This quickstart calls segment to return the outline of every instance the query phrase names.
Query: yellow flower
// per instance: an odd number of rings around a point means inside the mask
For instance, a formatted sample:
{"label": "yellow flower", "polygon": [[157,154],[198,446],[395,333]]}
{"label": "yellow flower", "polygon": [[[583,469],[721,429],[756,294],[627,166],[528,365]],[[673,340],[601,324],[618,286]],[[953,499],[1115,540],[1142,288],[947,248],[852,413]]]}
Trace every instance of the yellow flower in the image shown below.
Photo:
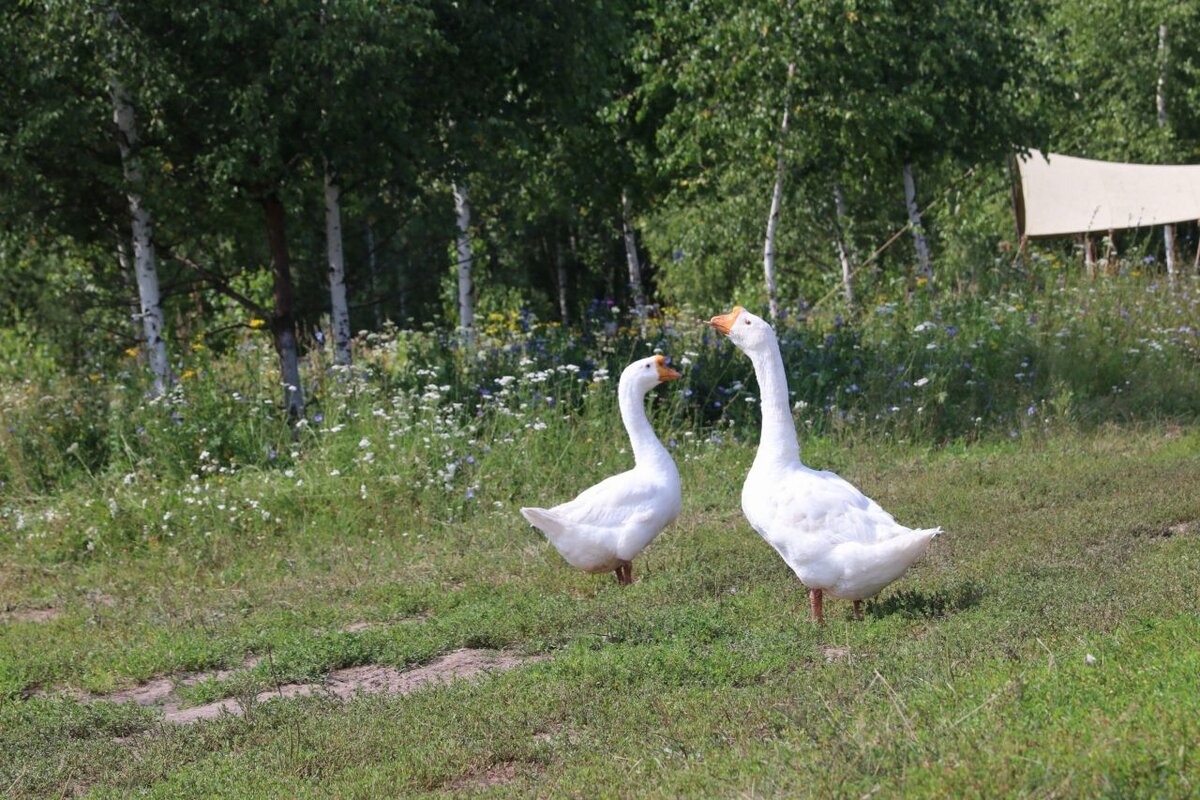
{"label": "yellow flower", "polygon": [[249,327],[256,329],[262,328],[265,324],[264,320],[256,318],[252,318],[249,322]]}
{"label": "yellow flower", "polygon": [[132,358],[136,358],[138,356],[140,351],[138,347],[130,347],[124,350],[124,352],[126,355]]}
{"label": "yellow flower", "polygon": [[916,285],[919,287],[925,286],[929,279],[925,276],[919,276],[916,281]]}
{"label": "yellow flower", "polygon": [[92,382],[96,382],[100,380],[101,376],[99,373],[93,373],[88,376],[88,380]]}
{"label": "yellow flower", "polygon": [[196,374],[195,370],[189,368],[184,371],[181,375],[181,380],[186,380],[195,377]]}
{"label": "yellow flower", "polygon": [[192,352],[198,352],[202,351],[206,349],[204,344],[197,342],[191,344],[190,348]]}

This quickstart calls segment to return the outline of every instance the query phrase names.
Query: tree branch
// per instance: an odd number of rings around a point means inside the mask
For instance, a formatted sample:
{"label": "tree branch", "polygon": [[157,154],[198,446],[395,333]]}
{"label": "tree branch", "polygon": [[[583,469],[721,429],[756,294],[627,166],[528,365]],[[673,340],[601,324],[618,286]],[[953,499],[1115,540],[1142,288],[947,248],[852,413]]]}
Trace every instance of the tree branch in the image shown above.
{"label": "tree branch", "polygon": [[217,291],[234,300],[264,319],[272,316],[271,312],[262,306],[231,287],[227,280],[195,261],[181,254],[169,251],[171,258],[198,273]]}

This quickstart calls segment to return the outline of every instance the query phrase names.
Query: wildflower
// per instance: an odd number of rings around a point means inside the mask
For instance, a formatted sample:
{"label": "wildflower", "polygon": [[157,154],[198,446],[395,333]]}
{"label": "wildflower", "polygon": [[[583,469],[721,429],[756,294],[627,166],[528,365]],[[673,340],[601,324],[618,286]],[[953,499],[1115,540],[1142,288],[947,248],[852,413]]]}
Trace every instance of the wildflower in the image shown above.
{"label": "wildflower", "polygon": [[265,325],[265,321],[261,319],[255,318],[249,319],[249,326],[253,329],[260,329]]}
{"label": "wildflower", "polygon": [[1032,416],[1036,414],[1036,408],[1032,406],[1030,406],[1027,410],[1027,414],[1028,416]]}
{"label": "wildflower", "polygon": [[136,358],[139,354],[140,351],[138,347],[134,346],[136,347],[131,347],[124,350],[125,354],[132,358]]}
{"label": "wildflower", "polygon": [[923,387],[929,383],[929,377],[922,377],[913,383],[913,386],[918,387]]}
{"label": "wildflower", "polygon": [[367,437],[363,437],[358,444],[359,449],[364,449],[370,446],[371,444],[370,440]]}

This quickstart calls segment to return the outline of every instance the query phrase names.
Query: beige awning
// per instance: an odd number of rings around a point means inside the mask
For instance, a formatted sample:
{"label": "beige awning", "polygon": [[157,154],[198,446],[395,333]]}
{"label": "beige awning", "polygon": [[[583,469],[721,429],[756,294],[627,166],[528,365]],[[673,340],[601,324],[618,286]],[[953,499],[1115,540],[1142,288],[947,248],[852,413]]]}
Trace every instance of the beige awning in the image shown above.
{"label": "beige awning", "polygon": [[1019,224],[1023,235],[1031,237],[1054,236],[1140,227],[1200,219],[1200,165],[1149,165],[1099,161],[1031,150],[1027,156],[1019,157],[1020,189],[1018,207]]}

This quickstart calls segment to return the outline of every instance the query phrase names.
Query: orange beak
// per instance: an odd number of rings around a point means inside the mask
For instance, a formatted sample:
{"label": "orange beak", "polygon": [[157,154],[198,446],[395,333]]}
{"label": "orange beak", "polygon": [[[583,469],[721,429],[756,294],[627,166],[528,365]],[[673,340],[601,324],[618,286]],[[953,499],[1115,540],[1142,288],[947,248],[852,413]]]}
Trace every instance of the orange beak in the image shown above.
{"label": "orange beak", "polygon": [[735,306],[730,312],[724,315],[714,316],[707,324],[712,327],[722,334],[728,335],[741,312],[744,310],[742,306]]}
{"label": "orange beak", "polygon": [[657,373],[659,381],[662,382],[677,380],[681,377],[681,373],[665,365],[665,356],[659,355],[656,357],[657,365]]}

